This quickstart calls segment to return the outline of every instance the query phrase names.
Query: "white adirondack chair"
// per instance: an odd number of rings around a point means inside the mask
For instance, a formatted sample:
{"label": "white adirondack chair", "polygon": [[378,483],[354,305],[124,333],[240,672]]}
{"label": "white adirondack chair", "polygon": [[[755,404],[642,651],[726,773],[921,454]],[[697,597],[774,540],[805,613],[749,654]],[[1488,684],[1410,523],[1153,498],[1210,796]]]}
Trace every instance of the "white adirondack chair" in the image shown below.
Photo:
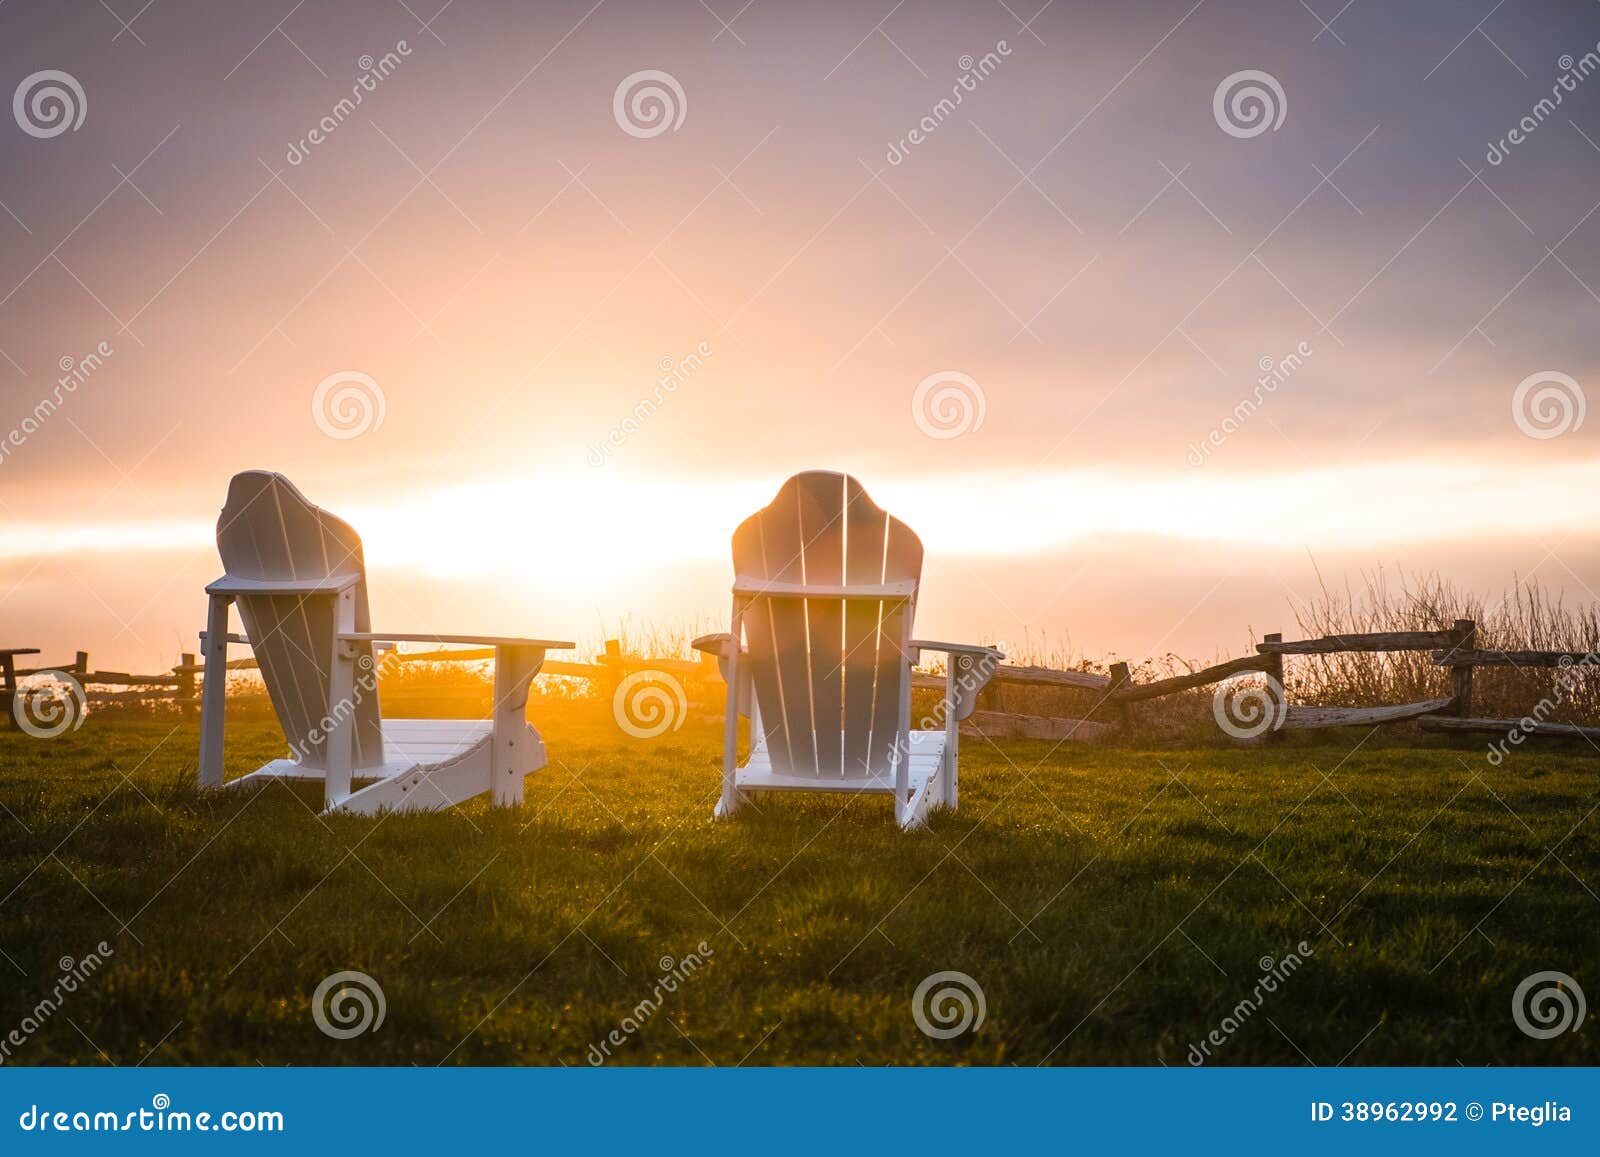
{"label": "white adirondack chair", "polygon": [[[542,739],[524,720],[528,690],[549,649],[572,648],[572,642],[485,636],[381,633],[371,630],[361,541],[351,526],[311,504],[284,476],[268,471],[247,471],[234,476],[218,524],[217,543],[226,574],[205,589],[211,598],[207,629],[201,639],[204,658],[199,776],[201,788],[221,786],[228,642],[249,644],[292,753],[228,784],[232,786],[276,778],[323,781],[327,810],[364,813],[445,808],[490,791],[496,804],[520,804],[526,775],[546,765]],[[379,708],[373,644],[398,642],[464,644],[495,648],[493,720],[384,720]],[[229,605],[237,606],[245,635],[229,634]],[[355,790],[356,780],[374,781]]]}
{"label": "white adirondack chair", "polygon": [[[897,822],[907,830],[921,825],[935,806],[957,806],[959,721],[973,712],[979,691],[1004,655],[994,648],[915,640],[911,632],[924,548],[911,530],[875,505],[854,477],[816,470],[789,478],[770,505],[741,524],[731,542],[735,574],[731,632],[696,638],[694,647],[717,656],[727,690],[722,793],[714,815],[732,816],[754,791],[858,792],[892,794]],[[930,729],[912,729],[911,717],[912,668],[923,650],[943,651],[949,658],[944,698]],[[750,717],[750,752],[744,767],[737,766],[737,719]]]}

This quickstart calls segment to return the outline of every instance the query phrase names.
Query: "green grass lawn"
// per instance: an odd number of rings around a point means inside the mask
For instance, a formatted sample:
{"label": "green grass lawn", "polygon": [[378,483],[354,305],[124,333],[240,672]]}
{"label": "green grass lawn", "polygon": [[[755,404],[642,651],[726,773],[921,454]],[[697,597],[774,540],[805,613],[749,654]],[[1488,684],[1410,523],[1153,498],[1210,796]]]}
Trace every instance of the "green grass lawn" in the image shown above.
{"label": "green grass lawn", "polygon": [[[1526,975],[1555,968],[1600,995],[1600,757],[1520,753],[1493,768],[1480,748],[1383,749],[1343,733],[1317,746],[1145,751],[1025,743],[964,745],[961,809],[914,835],[897,831],[886,798],[767,798],[734,822],[713,824],[721,728],[698,722],[651,742],[626,738],[597,707],[534,708],[551,753],[550,766],[529,781],[525,808],[382,818],[318,817],[319,794],[282,785],[200,796],[194,789],[195,726],[96,719],[53,741],[0,732],[0,1041],[53,990],[63,957],[81,960],[103,940],[114,954],[8,1055],[15,1064],[586,1064],[615,1029],[609,1064],[1182,1064],[1303,940],[1310,951],[1211,1051],[1213,1064],[1600,1064],[1600,1014],[1552,1040],[1530,1039],[1512,1022],[1512,992]],[[310,1002],[320,980],[344,969],[370,974],[386,998],[382,1027],[347,1040],[318,1031]],[[912,995],[925,976],[966,972],[984,993],[983,1025],[951,1040],[925,1036],[913,1018]],[[247,722],[229,733],[230,776],[282,752],[275,725]],[[624,1034],[623,1023],[655,996],[665,957],[684,961],[704,941],[704,964]]]}

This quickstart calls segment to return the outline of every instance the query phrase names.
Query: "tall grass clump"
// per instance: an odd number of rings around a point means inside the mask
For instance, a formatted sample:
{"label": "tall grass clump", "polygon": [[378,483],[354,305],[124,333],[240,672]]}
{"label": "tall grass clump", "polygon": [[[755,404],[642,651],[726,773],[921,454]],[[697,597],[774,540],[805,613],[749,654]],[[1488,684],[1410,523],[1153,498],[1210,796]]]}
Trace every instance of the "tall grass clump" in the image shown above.
{"label": "tall grass clump", "polygon": [[[1360,585],[1334,589],[1322,584],[1316,597],[1292,608],[1300,637],[1310,638],[1380,632],[1449,630],[1459,618],[1477,622],[1477,648],[1488,650],[1537,650],[1591,652],[1600,647],[1600,608],[1571,606],[1533,579],[1517,580],[1495,602],[1465,590],[1434,572],[1391,579],[1379,570],[1363,574]],[[1292,702],[1327,706],[1363,706],[1417,701],[1451,695],[1449,670],[1435,665],[1427,652],[1353,653],[1288,658],[1285,677]],[[1476,716],[1519,717],[1543,699],[1555,704],[1552,720],[1600,719],[1600,672],[1579,674],[1570,690],[1558,687],[1558,669],[1498,667],[1476,668],[1472,709]]]}

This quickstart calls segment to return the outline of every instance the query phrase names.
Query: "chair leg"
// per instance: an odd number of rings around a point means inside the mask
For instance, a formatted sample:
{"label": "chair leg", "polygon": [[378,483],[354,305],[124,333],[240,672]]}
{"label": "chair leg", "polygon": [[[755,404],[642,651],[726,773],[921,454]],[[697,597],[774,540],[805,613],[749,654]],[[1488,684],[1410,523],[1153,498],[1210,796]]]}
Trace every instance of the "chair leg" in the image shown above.
{"label": "chair leg", "polygon": [[545,653],[542,648],[505,646],[496,648],[491,783],[491,801],[498,806],[518,806],[524,801],[524,776],[543,760],[542,744],[531,734],[525,722],[529,686],[544,661]]}
{"label": "chair leg", "polygon": [[340,640],[338,635],[354,631],[354,604],[352,591],[346,590],[335,596],[335,605],[332,651],[333,658],[328,690],[328,719],[330,723],[326,747],[325,808],[332,810],[351,796],[352,769],[354,752],[355,713],[353,707],[356,656],[354,647]]}
{"label": "chair leg", "polygon": [[[894,764],[894,794],[895,818],[904,829],[916,826],[920,821],[913,815],[908,798],[910,786],[911,725],[911,703],[912,664],[909,658],[910,650],[909,615],[904,615],[906,621],[901,642],[902,672],[898,718],[898,736],[893,754]],[[919,798],[925,792],[918,792]]]}
{"label": "chair leg", "polygon": [[[740,600],[735,597],[731,619],[731,632],[732,644],[724,669],[726,699],[724,727],[724,749],[721,794],[712,814],[714,819],[732,818],[743,806],[746,800],[737,785],[738,725],[744,680],[748,679],[741,658],[742,608]],[[754,741],[755,718],[752,712],[752,745]]]}
{"label": "chair leg", "polygon": [[225,719],[229,606],[232,599],[222,595],[211,595],[205,642],[202,650],[204,658],[198,767],[198,780],[200,789],[221,787],[223,779],[223,760]]}
{"label": "chair leg", "polygon": [[954,811],[958,805],[959,725],[957,714],[958,704],[954,657],[948,663],[945,711],[945,740],[941,771],[941,804]]}

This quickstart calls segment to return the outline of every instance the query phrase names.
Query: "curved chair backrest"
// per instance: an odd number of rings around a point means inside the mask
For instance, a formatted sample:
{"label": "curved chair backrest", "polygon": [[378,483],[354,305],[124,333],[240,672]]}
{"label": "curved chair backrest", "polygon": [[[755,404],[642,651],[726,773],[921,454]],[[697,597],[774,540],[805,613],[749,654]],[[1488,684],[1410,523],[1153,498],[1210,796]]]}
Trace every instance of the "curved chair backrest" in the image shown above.
{"label": "curved chair backrest", "polygon": [[[361,540],[349,525],[310,503],[284,476],[268,471],[245,471],[233,477],[217,526],[217,546],[228,577],[259,580],[306,580],[348,574],[360,576],[354,590],[356,631],[371,630]],[[325,767],[335,622],[331,597],[280,594],[240,594],[234,599],[269,695],[290,746],[307,767]],[[355,718],[352,767],[381,766],[384,759],[376,684],[351,698]],[[357,657],[357,672],[373,672],[370,644],[363,643]]]}
{"label": "curved chair backrest", "polygon": [[743,601],[742,623],[763,737],[775,773],[830,778],[862,778],[893,774],[895,753],[904,742],[909,688],[908,647],[924,549],[914,532],[875,505],[855,478],[836,472],[812,471],[789,478],[771,503],[739,526],[731,543],[738,590],[766,583],[793,584],[820,590],[900,583],[910,594],[895,598],[843,594],[805,598],[795,594],[762,594]]}

